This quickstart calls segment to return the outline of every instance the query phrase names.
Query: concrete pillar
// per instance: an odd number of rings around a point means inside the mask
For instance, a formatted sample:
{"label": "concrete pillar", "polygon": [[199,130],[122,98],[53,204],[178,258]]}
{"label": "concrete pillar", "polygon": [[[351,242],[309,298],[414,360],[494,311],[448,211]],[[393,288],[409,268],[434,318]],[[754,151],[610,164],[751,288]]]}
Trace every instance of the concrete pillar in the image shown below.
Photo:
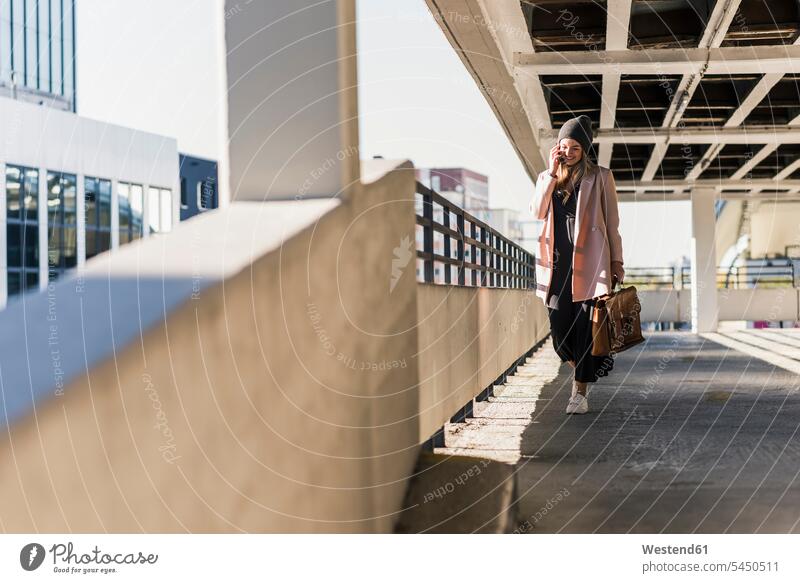
{"label": "concrete pillar", "polygon": [[691,310],[692,332],[716,332],[718,325],[718,305],[716,252],[715,245],[716,220],[715,209],[716,191],[712,189],[702,189],[698,188],[691,191],[692,213],[691,266]]}
{"label": "concrete pillar", "polygon": [[225,25],[228,102],[228,124],[231,201],[291,200],[342,196],[359,183],[358,122],[354,0],[323,2],[316,0],[273,0],[262,2],[243,3],[238,0],[227,0]]}

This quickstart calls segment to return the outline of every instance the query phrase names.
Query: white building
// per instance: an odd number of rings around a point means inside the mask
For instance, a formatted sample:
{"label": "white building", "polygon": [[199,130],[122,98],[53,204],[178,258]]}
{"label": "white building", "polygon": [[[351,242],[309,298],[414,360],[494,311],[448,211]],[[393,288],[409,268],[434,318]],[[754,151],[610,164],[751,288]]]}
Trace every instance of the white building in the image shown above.
{"label": "white building", "polygon": [[9,298],[31,289],[44,289],[50,281],[71,270],[80,268],[88,258],[159,231],[168,231],[179,218],[179,187],[179,158],[176,140],[76,116],[75,65],[75,0],[0,0],[0,219],[6,225],[0,232],[0,308],[5,306]]}
{"label": "white building", "polygon": [[136,239],[170,229],[179,219],[179,181],[179,158],[175,139],[83,118],[71,112],[0,96],[0,220],[7,225],[0,233],[0,306],[5,306],[8,299],[27,289],[44,289],[49,281],[70,270],[81,267],[88,258]]}

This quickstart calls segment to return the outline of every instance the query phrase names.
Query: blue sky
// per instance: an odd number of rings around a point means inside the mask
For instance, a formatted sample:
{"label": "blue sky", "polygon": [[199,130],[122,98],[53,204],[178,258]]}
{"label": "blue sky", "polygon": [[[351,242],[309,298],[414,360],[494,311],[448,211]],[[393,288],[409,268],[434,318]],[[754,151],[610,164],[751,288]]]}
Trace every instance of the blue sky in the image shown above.
{"label": "blue sky", "polygon": [[[363,157],[409,158],[418,166],[463,166],[490,176],[490,201],[493,206],[525,210],[534,188],[491,110],[428,11],[424,0],[358,0],[359,94],[361,147]],[[81,115],[176,137],[181,151],[216,159],[221,147],[219,105],[221,94],[218,72],[224,61],[215,40],[223,14],[222,0],[79,0],[77,17],[78,37],[78,107]],[[621,204],[621,228],[627,265],[658,266],[690,253],[690,203],[649,203]]]}

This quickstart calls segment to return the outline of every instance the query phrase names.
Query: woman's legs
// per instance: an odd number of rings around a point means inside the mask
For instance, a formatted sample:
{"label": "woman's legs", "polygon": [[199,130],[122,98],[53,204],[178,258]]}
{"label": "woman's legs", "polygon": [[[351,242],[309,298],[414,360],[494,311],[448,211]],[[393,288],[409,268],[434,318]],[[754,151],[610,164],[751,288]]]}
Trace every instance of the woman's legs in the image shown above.
{"label": "woman's legs", "polygon": [[[586,397],[588,390],[588,383],[583,383],[577,380],[573,380],[573,386],[571,395],[573,398],[576,394],[580,394]],[[573,369],[576,369],[576,363],[572,360],[567,361]],[[574,377],[575,371],[573,371],[573,379]]]}
{"label": "woman's legs", "polygon": [[575,378],[579,385],[581,394],[586,395],[588,384],[597,381],[596,367],[598,358],[592,355],[593,340],[592,335],[592,324],[590,316],[592,301],[575,302],[576,313],[575,318],[573,349],[577,358],[577,362],[575,370]]}
{"label": "woman's legs", "polygon": [[572,327],[572,312],[570,302],[560,298],[557,307],[554,308],[548,307],[548,311],[552,341],[554,350],[563,362],[576,363],[576,358],[572,351],[573,345],[570,331]]}
{"label": "woman's legs", "polygon": [[[588,318],[581,302],[573,302],[569,286],[571,282],[568,278],[559,291],[557,298],[556,307],[550,307],[550,301],[548,301],[548,313],[554,349],[562,361],[566,361],[574,370],[574,377],[572,391],[572,398],[577,394],[586,396],[588,392],[588,382],[580,381],[576,378],[586,378],[587,363],[588,359],[582,358],[586,324],[583,320]],[[589,348],[589,358],[591,358],[591,352]],[[591,333],[591,326],[589,322],[589,330]]]}

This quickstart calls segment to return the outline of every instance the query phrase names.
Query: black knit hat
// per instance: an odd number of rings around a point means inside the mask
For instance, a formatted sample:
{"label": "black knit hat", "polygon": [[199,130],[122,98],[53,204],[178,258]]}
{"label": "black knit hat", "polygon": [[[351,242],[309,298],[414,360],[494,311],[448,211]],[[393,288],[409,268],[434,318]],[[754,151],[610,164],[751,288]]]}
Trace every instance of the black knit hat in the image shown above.
{"label": "black knit hat", "polygon": [[558,139],[559,144],[562,138],[570,138],[579,142],[586,154],[594,153],[592,145],[593,134],[591,126],[591,119],[585,115],[580,116],[573,118],[564,123],[559,132]]}

